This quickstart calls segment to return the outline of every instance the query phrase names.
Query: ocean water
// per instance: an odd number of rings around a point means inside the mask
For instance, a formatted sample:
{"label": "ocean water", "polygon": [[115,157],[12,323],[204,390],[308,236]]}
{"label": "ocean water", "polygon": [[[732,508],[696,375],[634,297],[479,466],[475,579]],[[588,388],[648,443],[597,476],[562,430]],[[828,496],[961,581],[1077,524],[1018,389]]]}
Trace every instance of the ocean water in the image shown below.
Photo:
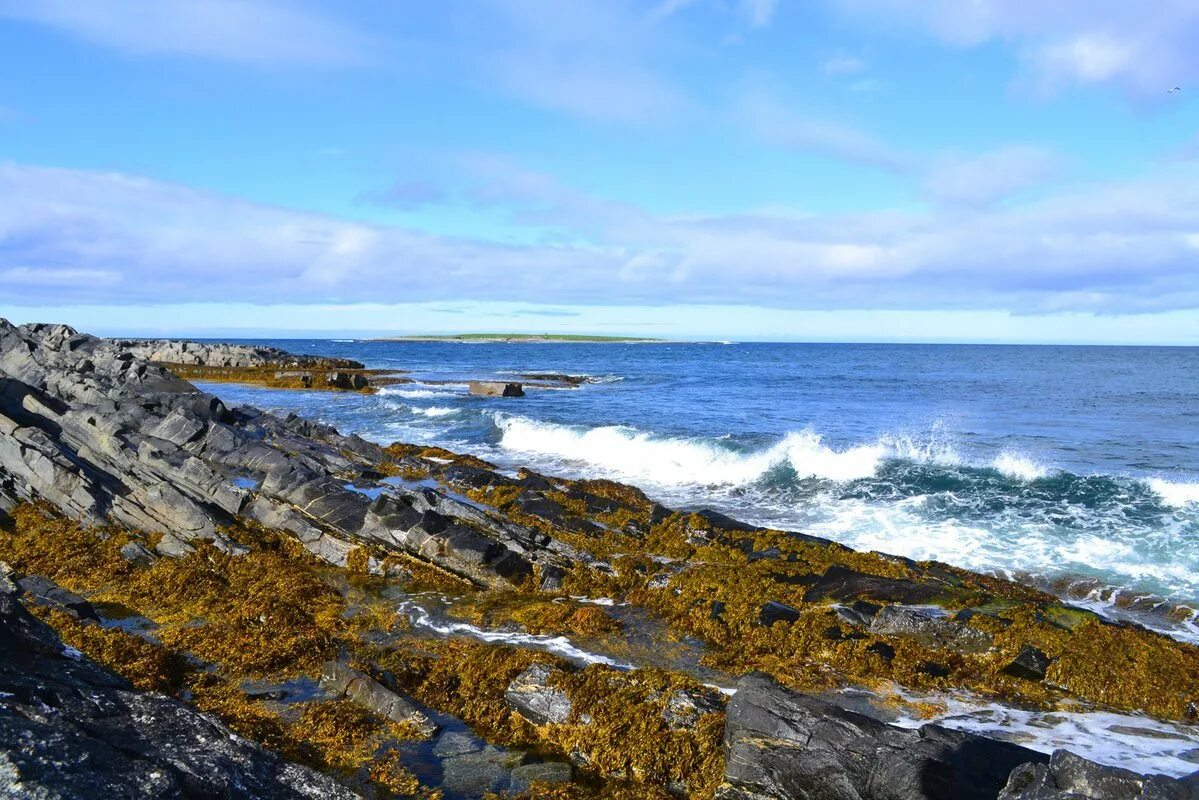
{"label": "ocean water", "polygon": [[[746,521],[816,534],[850,545],[1017,577],[1113,616],[1131,618],[1180,638],[1199,640],[1199,627],[1185,607],[1199,607],[1199,348],[762,344],[477,344],[255,339],[290,350],[355,358],[372,367],[406,370],[415,383],[387,388],[373,396],[282,391],[222,384],[204,385],[227,401],[301,413],[374,440],[422,442],[474,453],[506,467],[522,466],[568,476],[600,476],[630,482],[670,506],[716,508]],[[591,382],[574,389],[532,390],[520,399],[472,398],[456,380],[511,377],[530,371],[588,375]]]}

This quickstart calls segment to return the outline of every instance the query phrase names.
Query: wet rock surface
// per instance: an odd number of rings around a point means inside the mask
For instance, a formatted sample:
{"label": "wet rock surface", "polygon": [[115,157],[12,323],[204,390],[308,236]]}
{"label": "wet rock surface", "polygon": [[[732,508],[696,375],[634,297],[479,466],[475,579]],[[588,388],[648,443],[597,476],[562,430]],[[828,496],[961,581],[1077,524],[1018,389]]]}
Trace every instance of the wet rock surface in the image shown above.
{"label": "wet rock surface", "polygon": [[870,622],[869,631],[874,634],[914,639],[933,649],[946,649],[961,653],[985,653],[993,643],[991,637],[982,631],[954,621],[936,618],[919,610],[897,606],[885,606]]}
{"label": "wet rock surface", "polygon": [[1045,757],[1025,748],[931,725],[915,730],[901,729],[786,689],[764,674],[752,674],[742,679],[729,706],[725,734],[727,761],[725,781],[716,796],[724,800],[991,800],[1003,789],[1012,770],[1024,764],[1044,761]]}
{"label": "wet rock surface", "polygon": [[317,800],[358,797],[332,779],[306,767],[290,763],[231,732],[228,728],[176,701],[158,695],[133,690],[127,682],[64,645],[53,630],[29,614],[13,583],[0,580],[0,796],[11,798],[289,798]]}
{"label": "wet rock surface", "polygon": [[523,384],[510,382],[482,381],[471,381],[468,385],[468,390],[471,395],[487,397],[524,397]]}
{"label": "wet rock surface", "polygon": [[1101,765],[1059,749],[1054,752],[1048,764],[1042,763],[1024,765],[1013,771],[1007,784],[999,796],[999,800],[1194,800],[1199,797],[1199,773],[1180,780],[1159,775],[1141,775],[1119,768]]}

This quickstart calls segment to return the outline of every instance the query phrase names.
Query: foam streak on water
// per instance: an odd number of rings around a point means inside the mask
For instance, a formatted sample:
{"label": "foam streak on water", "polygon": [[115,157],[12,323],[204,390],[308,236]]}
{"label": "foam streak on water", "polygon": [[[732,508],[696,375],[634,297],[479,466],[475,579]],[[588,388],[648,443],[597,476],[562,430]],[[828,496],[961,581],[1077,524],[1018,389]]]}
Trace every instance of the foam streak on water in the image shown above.
{"label": "foam streak on water", "polygon": [[414,601],[406,600],[400,603],[397,610],[408,617],[414,627],[449,637],[454,636],[474,639],[479,641],[540,650],[558,655],[579,664],[602,664],[624,669],[631,669],[632,665],[595,653],[584,650],[576,646],[565,636],[537,635],[514,631],[503,631],[483,628],[464,622],[436,618],[425,608]]}

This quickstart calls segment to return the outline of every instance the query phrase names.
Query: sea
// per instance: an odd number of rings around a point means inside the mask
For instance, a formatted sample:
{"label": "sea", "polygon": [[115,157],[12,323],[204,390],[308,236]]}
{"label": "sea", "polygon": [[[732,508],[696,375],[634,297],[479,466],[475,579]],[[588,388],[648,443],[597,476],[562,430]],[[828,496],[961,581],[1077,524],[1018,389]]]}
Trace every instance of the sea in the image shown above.
{"label": "sea", "polygon": [[[295,352],[354,358],[373,368],[403,371],[412,382],[384,388],[375,395],[300,392],[224,384],[202,385],[228,402],[302,414],[381,443],[412,441],[475,454],[506,468],[526,467],[546,474],[608,478],[633,484],[664,504],[687,509],[713,508],[750,523],[822,536],[856,548],[942,562],[1021,580],[1112,617],[1129,618],[1183,640],[1199,638],[1199,440],[1199,347],[1130,347],[751,343],[482,343],[252,339]],[[523,398],[480,398],[467,394],[468,379],[520,380],[551,372],[586,378],[575,388],[529,388]]]}

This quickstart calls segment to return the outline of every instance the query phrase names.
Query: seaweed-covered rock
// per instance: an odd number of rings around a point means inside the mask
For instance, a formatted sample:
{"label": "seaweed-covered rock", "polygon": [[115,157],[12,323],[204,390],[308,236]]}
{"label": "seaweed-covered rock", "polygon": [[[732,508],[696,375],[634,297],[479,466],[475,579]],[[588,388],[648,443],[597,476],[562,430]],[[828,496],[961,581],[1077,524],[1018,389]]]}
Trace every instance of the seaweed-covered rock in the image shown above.
{"label": "seaweed-covered rock", "polygon": [[913,730],[898,728],[785,688],[765,674],[753,673],[742,679],[728,707],[725,734],[727,762],[724,781],[717,795],[721,800],[993,800],[1005,785],[1012,770],[1026,762],[1040,763],[1045,757],[1022,747],[932,725]]}
{"label": "seaweed-covered rock", "polygon": [[349,800],[358,796],[331,779],[308,768],[288,762],[238,736],[214,720],[162,695],[136,691],[126,682],[63,644],[52,630],[29,614],[12,591],[0,582],[0,798],[269,798],[273,800]]}
{"label": "seaweed-covered rock", "polygon": [[530,666],[514,679],[505,692],[505,699],[510,707],[526,719],[536,725],[551,724],[564,724],[569,720],[572,709],[571,700],[563,690],[551,685],[552,678],[561,671],[546,664],[539,663]]}
{"label": "seaweed-covered rock", "polygon": [[805,602],[817,602],[823,600],[833,600],[847,602],[858,600],[873,601],[877,603],[896,603],[913,605],[931,602],[944,596],[948,588],[943,583],[932,581],[917,583],[913,581],[867,574],[838,565],[833,565],[809,587],[804,597]]}
{"label": "seaweed-covered rock", "polygon": [[[224,367],[285,359],[282,351],[195,343],[107,341],[78,333],[66,326],[14,325],[0,319],[0,502],[42,500],[64,515],[88,524],[112,523],[163,535],[155,550],[171,557],[191,554],[198,542],[209,541],[226,552],[242,552],[220,530],[241,515],[293,533],[312,554],[340,566],[361,545],[385,552],[367,564],[379,569],[386,552],[399,552],[430,561],[479,585],[508,589],[532,576],[534,563],[565,568],[570,562],[550,550],[554,544],[544,534],[540,539],[432,488],[380,485],[380,468],[389,457],[380,446],[292,415],[282,418],[247,407],[234,410],[153,362],[180,359],[180,363]],[[357,387],[352,362],[294,355],[289,362],[324,367],[341,389]],[[416,513],[384,513],[370,498],[384,492]],[[438,513],[444,523],[435,532],[420,524],[420,512]],[[147,561],[147,553],[129,550],[129,557]]]}
{"label": "seaweed-covered rock", "polygon": [[983,631],[951,620],[937,618],[913,609],[896,606],[885,606],[871,621],[869,629],[872,634],[911,638],[930,648],[951,650],[961,653],[985,653],[992,645],[992,637]]}
{"label": "seaweed-covered rock", "polygon": [[663,718],[671,729],[691,729],[701,717],[707,714],[724,711],[724,702],[719,692],[709,689],[702,691],[679,689],[670,694],[666,707],[663,711]]}
{"label": "seaweed-covered rock", "polygon": [[573,778],[573,770],[571,764],[564,762],[539,762],[520,766],[513,769],[511,774],[510,793],[517,794],[529,791],[533,784],[554,784],[569,783]]}
{"label": "seaweed-covered rock", "polygon": [[1102,765],[1062,750],[1056,750],[1048,763],[1030,763],[1019,766],[1012,773],[998,800],[1196,800],[1199,796],[1199,773],[1180,779],[1159,775],[1142,775],[1120,768]]}
{"label": "seaweed-covered rock", "polygon": [[409,724],[426,736],[433,736],[439,731],[440,727],[411,701],[382,685],[368,676],[339,661],[329,661],[322,667],[321,685],[332,694],[348,698],[379,715],[395,722]]}

